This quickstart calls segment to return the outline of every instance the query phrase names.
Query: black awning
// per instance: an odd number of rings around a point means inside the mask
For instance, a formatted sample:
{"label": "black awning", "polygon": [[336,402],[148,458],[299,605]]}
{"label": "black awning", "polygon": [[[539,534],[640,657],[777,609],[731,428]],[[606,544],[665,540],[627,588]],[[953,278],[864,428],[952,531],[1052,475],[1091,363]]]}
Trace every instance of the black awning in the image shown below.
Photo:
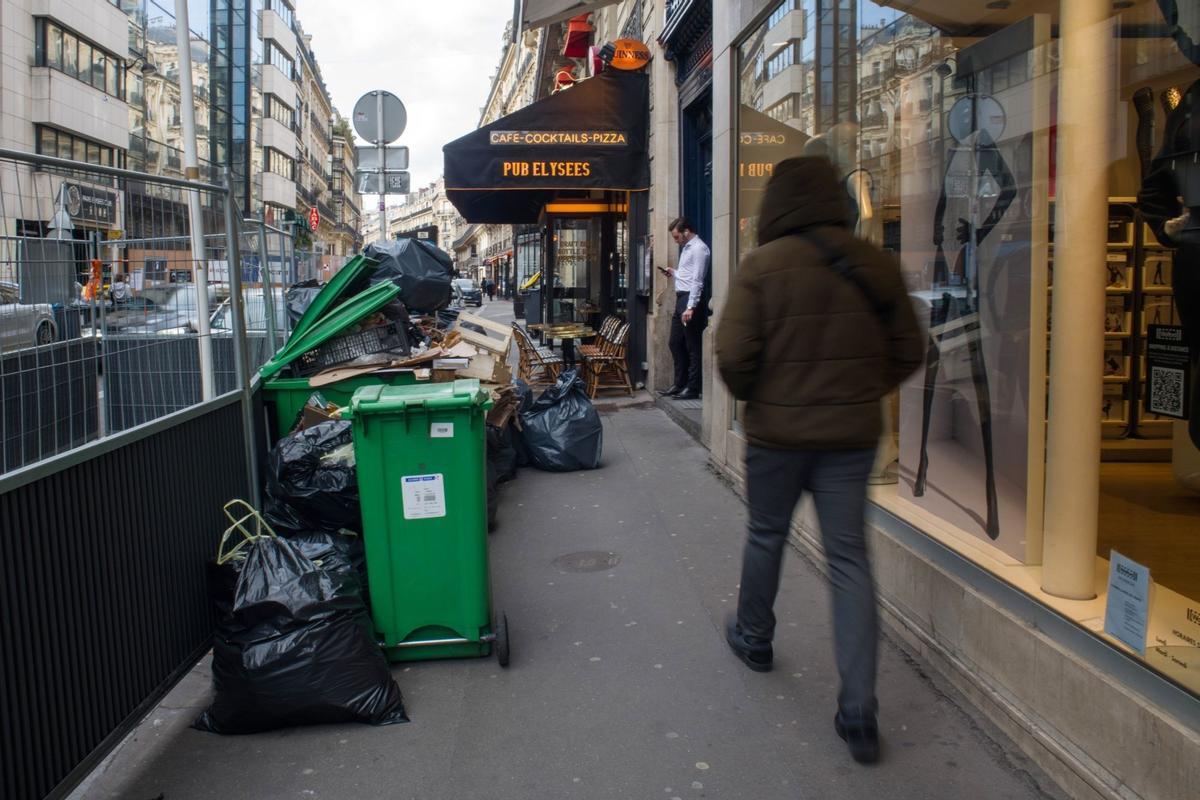
{"label": "black awning", "polygon": [[648,75],[610,70],[517,111],[443,146],[446,195],[469,223],[536,223],[543,206],[559,192],[573,190],[639,191],[650,188],[647,155]]}

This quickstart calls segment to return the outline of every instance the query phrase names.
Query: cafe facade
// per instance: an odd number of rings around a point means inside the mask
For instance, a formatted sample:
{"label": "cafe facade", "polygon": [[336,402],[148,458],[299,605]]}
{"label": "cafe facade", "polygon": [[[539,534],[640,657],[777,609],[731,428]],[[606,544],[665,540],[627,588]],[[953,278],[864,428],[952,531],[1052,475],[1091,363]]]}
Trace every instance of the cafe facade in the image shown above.
{"label": "cafe facade", "polygon": [[[506,115],[444,146],[446,196],[468,224],[511,226],[512,235],[504,249],[484,257],[512,271],[515,288],[524,294],[520,303],[525,321],[553,325],[577,324],[598,329],[604,317],[615,314],[631,324],[632,341],[645,340],[646,304],[635,301],[652,286],[645,251],[649,170],[647,150],[649,81],[642,64],[628,69],[609,68]],[[640,358],[630,348],[631,373],[639,380]]]}

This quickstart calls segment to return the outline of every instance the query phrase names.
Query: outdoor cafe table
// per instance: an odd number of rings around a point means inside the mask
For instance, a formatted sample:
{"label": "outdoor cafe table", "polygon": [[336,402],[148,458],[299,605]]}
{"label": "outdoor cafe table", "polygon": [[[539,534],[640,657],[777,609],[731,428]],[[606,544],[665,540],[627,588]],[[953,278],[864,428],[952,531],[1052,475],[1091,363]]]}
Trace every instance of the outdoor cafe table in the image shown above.
{"label": "outdoor cafe table", "polygon": [[540,333],[544,338],[552,340],[561,340],[562,346],[563,362],[568,366],[575,366],[576,362],[574,342],[581,339],[586,339],[595,335],[595,330],[583,324],[552,324],[538,323],[526,326],[529,330]]}

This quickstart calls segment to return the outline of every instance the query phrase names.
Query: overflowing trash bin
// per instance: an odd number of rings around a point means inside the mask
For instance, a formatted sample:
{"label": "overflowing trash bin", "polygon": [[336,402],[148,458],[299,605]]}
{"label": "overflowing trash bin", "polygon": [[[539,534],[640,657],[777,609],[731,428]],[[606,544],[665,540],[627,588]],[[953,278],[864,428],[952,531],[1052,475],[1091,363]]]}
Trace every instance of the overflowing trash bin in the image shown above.
{"label": "overflowing trash bin", "polygon": [[488,565],[485,434],[490,395],[475,379],[414,386],[368,386],[357,389],[343,417],[352,420],[373,620],[390,661],[479,656],[494,652],[502,665],[508,664],[507,620],[502,612],[493,613]]}

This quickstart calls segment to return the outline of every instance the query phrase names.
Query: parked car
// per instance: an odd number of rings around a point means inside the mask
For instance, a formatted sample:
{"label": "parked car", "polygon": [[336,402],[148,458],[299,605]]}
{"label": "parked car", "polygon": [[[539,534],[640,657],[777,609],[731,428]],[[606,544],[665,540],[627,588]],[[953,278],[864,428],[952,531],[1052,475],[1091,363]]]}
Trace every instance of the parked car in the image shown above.
{"label": "parked car", "polygon": [[[252,333],[259,332],[264,334],[267,330],[267,316],[263,288],[249,288],[244,291],[244,314],[247,332]],[[281,340],[286,338],[289,330],[285,294],[283,288],[276,288],[273,293],[273,300],[275,321],[274,328]],[[210,327],[213,332],[232,332],[232,315],[230,299],[226,298],[214,312],[210,319]]]}
{"label": "parked car", "polygon": [[463,305],[474,305],[481,308],[483,302],[483,294],[481,289],[474,284],[472,280],[465,278],[460,278],[453,281],[454,285],[458,288],[461,294]]}
{"label": "parked car", "polygon": [[46,303],[20,303],[20,287],[15,283],[7,281],[0,281],[0,350],[5,352],[30,347],[50,344],[58,337],[52,306]]}
{"label": "parked car", "polygon": [[[194,284],[176,284],[147,287],[128,302],[118,304],[105,318],[105,327],[108,332],[127,334],[169,333],[183,333],[195,329],[197,317],[196,298],[196,288]],[[216,308],[228,295],[228,288],[209,285],[208,290],[209,309]]]}

